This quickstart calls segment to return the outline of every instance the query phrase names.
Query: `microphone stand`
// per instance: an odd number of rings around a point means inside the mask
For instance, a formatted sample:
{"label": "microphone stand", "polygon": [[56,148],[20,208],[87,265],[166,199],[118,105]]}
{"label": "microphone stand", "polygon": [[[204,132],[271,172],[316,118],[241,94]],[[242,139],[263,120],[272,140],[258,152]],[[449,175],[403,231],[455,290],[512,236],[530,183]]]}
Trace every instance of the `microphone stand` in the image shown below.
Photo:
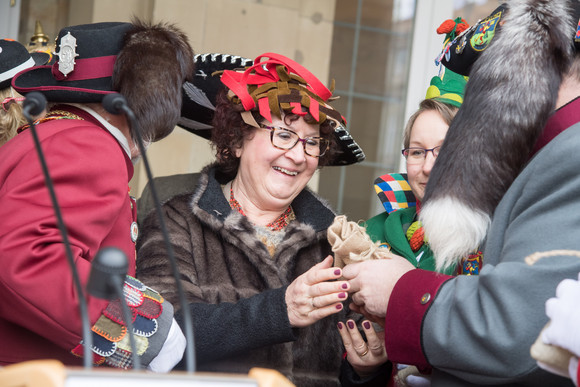
{"label": "microphone stand", "polygon": [[78,294],[80,314],[82,322],[82,329],[84,353],[83,361],[85,369],[91,369],[93,357],[92,352],[92,345],[93,341],[90,324],[88,318],[88,310],[86,301],[78,273],[76,269],[67,231],[56,195],[53,182],[51,178],[38,136],[34,122],[31,115],[39,115],[45,109],[46,103],[46,99],[43,94],[36,92],[30,92],[26,97],[23,103],[23,114],[30,126],[30,128],[44,177],[46,186],[49,192],[57,221],[58,227],[64,244],[67,261],[71,269],[73,283]]}
{"label": "microphone stand", "polygon": [[141,368],[140,359],[137,352],[137,348],[133,330],[132,315],[125,299],[124,290],[124,280],[127,274],[128,268],[128,259],[123,251],[114,247],[104,247],[98,251],[91,264],[91,270],[87,287],[87,291],[93,296],[112,301],[115,297],[119,298],[126,327],[132,354],[133,370],[137,371]]}
{"label": "microphone stand", "polygon": [[191,317],[183,288],[179,279],[180,275],[176,262],[173,248],[170,242],[169,237],[160,203],[155,186],[150,166],[146,155],[146,151],[140,128],[133,112],[129,107],[125,98],[121,94],[115,93],[105,95],[103,101],[103,105],[109,113],[116,114],[124,113],[129,120],[132,130],[136,137],[138,147],[145,167],[148,180],[151,184],[151,191],[157,215],[166,246],[168,257],[176,284],[180,305],[183,312],[186,343],[185,353],[186,369],[187,373],[195,373],[195,367],[194,336]]}

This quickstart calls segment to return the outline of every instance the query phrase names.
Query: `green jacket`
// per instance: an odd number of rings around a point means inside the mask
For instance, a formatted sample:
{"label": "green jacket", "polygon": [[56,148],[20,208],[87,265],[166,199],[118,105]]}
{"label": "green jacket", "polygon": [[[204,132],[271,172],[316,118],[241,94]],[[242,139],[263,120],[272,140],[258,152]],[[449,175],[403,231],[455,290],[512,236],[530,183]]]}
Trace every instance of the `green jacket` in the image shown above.
{"label": "green jacket", "polygon": [[[425,242],[417,252],[413,252],[406,236],[406,232],[409,227],[416,219],[416,207],[409,207],[411,208],[400,209],[390,214],[384,212],[371,218],[365,222],[366,232],[374,242],[380,242],[389,244],[392,252],[405,258],[418,268],[430,271],[435,271],[435,259],[431,250]],[[443,272],[450,275],[455,274],[455,266]]]}

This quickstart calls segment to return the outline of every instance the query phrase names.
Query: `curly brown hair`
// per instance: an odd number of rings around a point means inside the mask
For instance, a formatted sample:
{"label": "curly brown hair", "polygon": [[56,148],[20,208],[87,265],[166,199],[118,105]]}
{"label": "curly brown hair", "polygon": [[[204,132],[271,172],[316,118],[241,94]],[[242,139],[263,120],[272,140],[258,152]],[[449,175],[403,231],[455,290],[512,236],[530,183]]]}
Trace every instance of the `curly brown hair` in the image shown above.
{"label": "curly brown hair", "polygon": [[[216,110],[213,119],[213,127],[211,141],[216,154],[217,165],[221,172],[231,178],[235,176],[239,167],[240,161],[235,155],[235,150],[241,147],[245,138],[251,135],[257,128],[244,122],[240,113],[244,110],[242,105],[231,102],[224,91],[217,96]],[[328,139],[330,143],[329,149],[323,156],[319,158],[319,167],[327,166],[339,151],[338,143],[334,135],[335,127],[334,129],[335,122],[328,119],[321,123],[319,128],[321,137]],[[316,121],[308,111],[305,116],[300,116],[286,111],[282,120],[289,125],[300,117],[310,124],[316,124]],[[250,112],[258,123],[264,120],[256,108]]]}

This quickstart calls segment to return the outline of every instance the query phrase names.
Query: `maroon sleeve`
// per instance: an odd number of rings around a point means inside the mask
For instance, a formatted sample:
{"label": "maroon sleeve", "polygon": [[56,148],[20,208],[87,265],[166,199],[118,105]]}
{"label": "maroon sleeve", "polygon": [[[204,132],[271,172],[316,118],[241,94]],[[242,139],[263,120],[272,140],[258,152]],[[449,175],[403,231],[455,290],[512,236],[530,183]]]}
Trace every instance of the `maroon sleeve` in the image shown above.
{"label": "maroon sleeve", "polygon": [[415,365],[423,372],[429,372],[430,366],[425,356],[422,346],[422,337],[421,330],[424,317],[442,284],[453,277],[434,272],[417,269],[408,272],[399,279],[394,288],[389,301],[385,321],[385,336],[386,350],[390,360],[397,363]]}
{"label": "maroon sleeve", "polygon": [[[21,152],[5,160],[14,164],[0,168],[1,187],[0,194],[0,231],[0,265],[0,292],[3,296],[1,317],[39,335],[68,350],[74,348],[81,338],[81,321],[79,315],[78,299],[51,203],[37,157],[28,134],[24,132],[13,139],[15,143],[11,148]],[[112,136],[100,128],[82,124],[69,130],[52,133],[50,121],[38,129],[66,226],[74,259],[82,284],[86,284],[93,255],[110,240],[112,246],[126,239],[127,245],[132,244],[129,231],[130,217],[128,194],[128,174],[123,154]],[[87,303],[91,322],[95,323],[108,302],[94,297],[88,297]],[[126,224],[125,233],[119,236],[114,227],[118,223]],[[132,251],[126,250],[134,268],[134,245]]]}

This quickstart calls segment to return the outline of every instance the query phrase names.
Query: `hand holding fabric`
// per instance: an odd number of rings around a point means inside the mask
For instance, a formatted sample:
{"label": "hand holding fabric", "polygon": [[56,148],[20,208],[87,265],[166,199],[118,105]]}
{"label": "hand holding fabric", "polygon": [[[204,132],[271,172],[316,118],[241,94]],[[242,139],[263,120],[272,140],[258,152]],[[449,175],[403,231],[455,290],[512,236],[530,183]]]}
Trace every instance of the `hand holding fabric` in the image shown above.
{"label": "hand holding fabric", "polygon": [[333,265],[341,268],[348,264],[373,259],[380,259],[389,258],[391,255],[390,251],[379,243],[373,242],[367,234],[365,229],[354,222],[347,220],[345,215],[336,216],[333,223],[328,229],[327,234],[328,240],[331,245],[335,260]]}
{"label": "hand holding fabric", "polygon": [[349,292],[352,296],[352,301],[351,308],[356,311],[363,314],[368,318],[372,318],[369,314],[382,319],[385,317],[390,296],[398,280],[407,272],[415,269],[411,263],[402,257],[391,254],[391,259],[371,260],[365,261],[348,265],[343,268],[343,276],[349,282],[350,288]]}
{"label": "hand holding fabric", "polygon": [[327,316],[337,313],[343,309],[342,301],[346,300],[349,286],[346,281],[335,281],[341,276],[342,272],[340,269],[332,268],[332,256],[328,256],[325,260],[319,263],[297,278],[287,287],[285,298],[288,312],[288,316],[291,326],[296,327],[303,327],[308,326]]}

